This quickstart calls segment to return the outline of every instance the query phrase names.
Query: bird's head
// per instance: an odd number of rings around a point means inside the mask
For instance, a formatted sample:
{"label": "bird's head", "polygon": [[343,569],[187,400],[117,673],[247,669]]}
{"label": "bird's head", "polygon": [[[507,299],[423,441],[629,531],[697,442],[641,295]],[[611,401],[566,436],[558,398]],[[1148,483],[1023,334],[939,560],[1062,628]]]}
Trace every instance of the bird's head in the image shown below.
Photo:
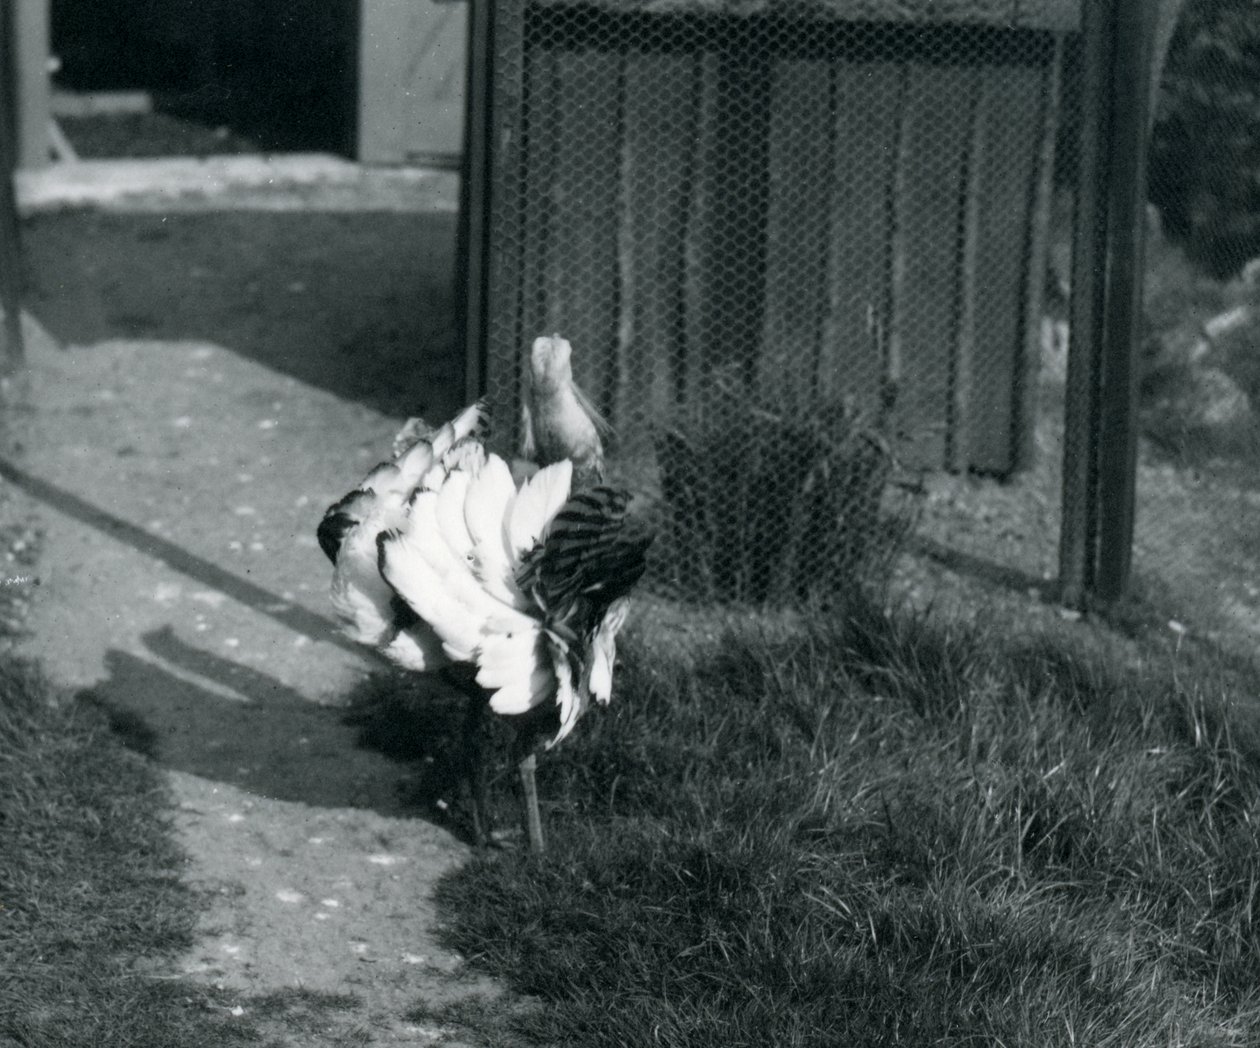
{"label": "bird's head", "polygon": [[572,369],[571,364],[572,346],[567,340],[557,334],[550,336],[540,336],[534,340],[531,350],[531,377],[536,387],[543,389],[558,389],[572,381]]}

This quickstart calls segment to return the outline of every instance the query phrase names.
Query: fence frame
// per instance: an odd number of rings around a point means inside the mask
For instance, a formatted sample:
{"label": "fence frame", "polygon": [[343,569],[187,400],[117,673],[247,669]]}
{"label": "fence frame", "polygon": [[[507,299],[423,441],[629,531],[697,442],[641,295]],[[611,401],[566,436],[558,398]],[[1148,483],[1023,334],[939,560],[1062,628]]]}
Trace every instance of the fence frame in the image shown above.
{"label": "fence frame", "polygon": [[[1067,376],[1059,565],[1059,600],[1072,607],[1117,601],[1128,590],[1133,539],[1137,448],[1137,351],[1142,305],[1146,172],[1154,76],[1171,0],[1157,8],[1147,0],[1085,0],[1080,30],[1084,51],[1083,113],[1073,232],[1071,338]],[[488,291],[492,266],[507,264],[495,257],[490,240],[490,218],[494,205],[490,133],[508,113],[492,112],[495,44],[493,6],[485,0],[470,0],[467,112],[462,187],[458,284],[466,350],[466,388],[470,399],[486,392]],[[496,142],[498,150],[517,150],[520,142]],[[509,110],[520,104],[520,98],[499,100]]]}
{"label": "fence frame", "polygon": [[1146,177],[1156,40],[1156,11],[1147,0],[1112,0],[1106,4],[1086,3],[1083,14],[1083,113],[1073,237],[1071,328],[1066,394],[1060,549],[1060,601],[1078,608],[1091,603],[1112,604],[1126,594],[1130,580],[1134,525],[1138,429],[1138,347],[1142,312],[1143,266],[1146,223]]}

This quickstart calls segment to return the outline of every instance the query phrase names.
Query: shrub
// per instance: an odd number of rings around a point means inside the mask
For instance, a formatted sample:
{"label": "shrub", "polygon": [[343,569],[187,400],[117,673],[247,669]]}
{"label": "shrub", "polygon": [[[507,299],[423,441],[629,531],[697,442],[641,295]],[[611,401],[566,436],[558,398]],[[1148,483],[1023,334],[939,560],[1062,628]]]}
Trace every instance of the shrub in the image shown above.
{"label": "shrub", "polygon": [[1218,277],[1233,273],[1260,251],[1260,5],[1253,0],[1188,0],[1172,42],[1160,90],[1150,157],[1150,198],[1159,208],[1168,232],[1182,242],[1193,259]]}
{"label": "shrub", "polygon": [[759,404],[748,389],[718,385],[708,400],[677,425],[659,432],[656,441],[664,509],[663,540],[658,545],[670,580],[686,597],[708,602],[785,606],[801,603],[829,603],[863,583],[882,581],[914,518],[906,508],[891,512],[885,497],[896,465],[879,416],[869,419],[840,402],[825,403],[799,413],[775,412]]}

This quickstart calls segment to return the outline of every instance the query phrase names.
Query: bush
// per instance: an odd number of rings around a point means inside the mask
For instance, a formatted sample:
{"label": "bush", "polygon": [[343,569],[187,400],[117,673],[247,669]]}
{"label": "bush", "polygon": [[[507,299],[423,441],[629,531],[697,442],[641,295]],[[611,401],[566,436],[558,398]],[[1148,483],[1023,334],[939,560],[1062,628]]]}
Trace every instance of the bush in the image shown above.
{"label": "bush", "polygon": [[1160,209],[1166,229],[1184,245],[1191,257],[1215,276],[1230,275],[1260,252],[1260,4],[1253,0],[1188,0],[1171,46],[1159,94],[1150,161],[1150,198]]}
{"label": "bush", "polygon": [[800,414],[776,413],[759,404],[746,390],[719,386],[704,405],[675,427],[661,431],[656,440],[665,513],[663,549],[670,581],[688,598],[709,602],[786,606],[802,603],[829,603],[863,583],[882,581],[912,522],[910,512],[888,513],[885,498],[895,462],[878,420],[867,420],[840,403],[825,404]]}

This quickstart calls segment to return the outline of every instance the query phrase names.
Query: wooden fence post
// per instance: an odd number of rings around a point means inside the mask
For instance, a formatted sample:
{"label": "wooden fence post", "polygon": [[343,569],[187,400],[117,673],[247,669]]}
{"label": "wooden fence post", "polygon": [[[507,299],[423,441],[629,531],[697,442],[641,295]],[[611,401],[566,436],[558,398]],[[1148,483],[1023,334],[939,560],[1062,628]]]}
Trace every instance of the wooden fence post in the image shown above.
{"label": "wooden fence post", "polygon": [[1084,5],[1083,110],[1074,237],[1071,347],[1066,388],[1063,513],[1060,541],[1061,601],[1079,607],[1090,595],[1107,604],[1121,598],[1129,582],[1134,524],[1137,442],[1137,357],[1142,311],[1142,273],[1146,219],[1146,181],[1155,23],[1151,5],[1143,0],[1112,0],[1108,3]]}
{"label": "wooden fence post", "polygon": [[1098,378],[1106,284],[1105,277],[1107,218],[1103,188],[1107,174],[1110,107],[1108,103],[1110,52],[1109,3],[1086,3],[1082,11],[1081,104],[1074,215],[1070,313],[1071,338],[1066,375],[1059,569],[1061,602],[1070,607],[1080,607],[1094,583],[1096,546],[1098,407]]}
{"label": "wooden fence post", "polygon": [[1107,301],[1101,364],[1098,562],[1094,593],[1106,604],[1122,597],[1129,582],[1133,543],[1138,432],[1138,343],[1141,334],[1144,249],[1146,222],[1147,158],[1150,133],[1150,86],[1154,26],[1152,5],[1146,0],[1115,0],[1112,24],[1113,39],[1111,89],[1112,108],[1108,194]]}
{"label": "wooden fence post", "polygon": [[38,169],[48,165],[50,158],[50,91],[48,61],[49,57],[49,0],[5,0],[11,11],[7,28],[12,42],[11,67],[14,71],[11,83],[16,101],[14,110],[17,136],[17,166],[26,169]]}
{"label": "wooden fence post", "polygon": [[15,195],[14,174],[18,158],[15,88],[16,84],[13,6],[6,0],[0,0],[0,306],[3,310],[4,345],[0,363],[0,374],[9,375],[23,366],[25,353],[22,334],[20,305],[21,273],[19,237],[20,233]]}

